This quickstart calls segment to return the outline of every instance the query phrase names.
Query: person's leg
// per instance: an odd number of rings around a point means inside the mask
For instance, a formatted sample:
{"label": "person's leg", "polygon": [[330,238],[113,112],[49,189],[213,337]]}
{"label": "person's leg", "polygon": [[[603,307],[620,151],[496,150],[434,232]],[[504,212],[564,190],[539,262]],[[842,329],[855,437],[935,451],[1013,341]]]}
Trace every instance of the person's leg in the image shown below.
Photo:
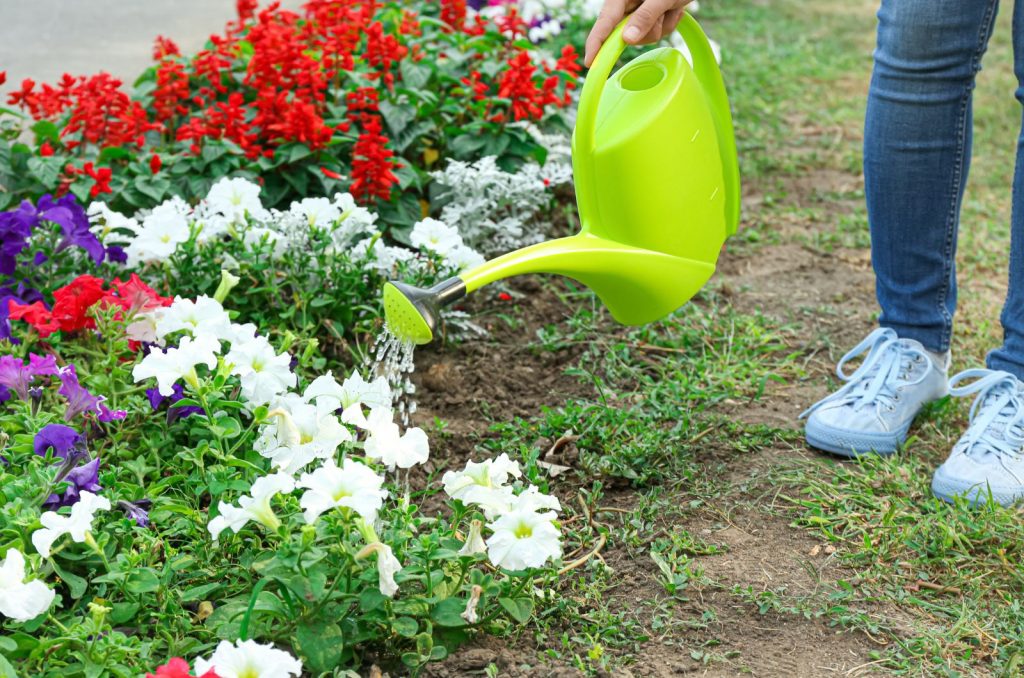
{"label": "person's leg", "polygon": [[[1011,219],[1011,237],[1008,294],[1001,315],[1004,337],[1003,345],[989,353],[986,363],[990,369],[1006,371],[1024,381],[1024,118],[1022,118],[1022,131],[1018,139],[1015,174],[1013,184],[1013,199]],[[1024,105],[1024,8],[1019,0],[1015,5],[1013,19],[1013,35],[1015,71],[1018,82],[1016,97]]]}
{"label": "person's leg", "polygon": [[865,188],[881,326],[893,329],[899,337],[917,340],[928,350],[940,353],[948,351],[956,302],[955,249],[961,198],[967,177],[971,146],[971,94],[997,11],[998,0],[883,0],[879,13],[878,40],[865,120],[864,164]]}
{"label": "person's leg", "polygon": [[[805,433],[809,445],[841,455],[852,456],[868,452],[890,454],[905,442],[911,423],[924,405],[947,394],[948,349],[956,300],[954,258],[960,201],[966,179],[971,145],[971,94],[996,13],[998,0],[883,0],[879,13],[878,39],[865,123],[864,166],[867,204],[881,325],[841,360],[836,372],[845,385],[807,410]],[[843,372],[844,363],[861,357],[861,366],[852,373]]]}

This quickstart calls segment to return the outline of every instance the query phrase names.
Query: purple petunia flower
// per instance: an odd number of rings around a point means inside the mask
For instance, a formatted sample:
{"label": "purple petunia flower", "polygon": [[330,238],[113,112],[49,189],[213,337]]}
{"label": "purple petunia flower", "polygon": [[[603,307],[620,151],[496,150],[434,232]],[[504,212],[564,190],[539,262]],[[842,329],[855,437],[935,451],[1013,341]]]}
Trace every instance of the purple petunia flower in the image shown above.
{"label": "purple petunia flower", "polygon": [[34,227],[39,223],[34,208],[29,201],[25,201],[16,209],[0,213],[0,275],[9,276],[13,275],[17,266],[16,258],[28,245],[28,241]]}
{"label": "purple petunia flower", "polygon": [[101,242],[90,230],[88,217],[85,211],[77,202],[73,195],[68,194],[56,199],[48,194],[39,198],[36,207],[40,222],[44,220],[59,224],[63,237],[57,248],[57,253],[71,246],[76,246],[86,251],[97,265],[103,261],[105,254],[105,250]]}
{"label": "purple petunia flower", "polygon": [[[55,493],[50,495],[44,503],[44,508],[55,510],[62,506],[70,506],[78,501],[81,490],[96,493],[103,489],[98,480],[98,472],[100,461],[98,457],[83,465],[75,467],[65,473],[62,478],[60,470],[54,484],[62,482],[68,483],[62,496]],[[61,470],[67,465],[66,461]]]}
{"label": "purple petunia flower", "polygon": [[115,245],[110,245],[106,247],[106,257],[108,261],[119,263],[126,263],[128,258],[126,252],[121,246]]}
{"label": "purple petunia flower", "polygon": [[28,365],[13,356],[8,355],[0,356],[0,385],[15,392],[23,400],[28,399],[28,389],[36,376],[48,376],[57,374],[58,370],[54,356],[41,357],[30,353]]}
{"label": "purple petunia flower", "polygon": [[179,418],[183,418],[194,414],[203,412],[202,407],[192,406],[188,406],[176,407],[172,404],[184,398],[184,391],[182,383],[175,383],[173,387],[173,394],[166,397],[162,395],[156,387],[148,389],[145,392],[153,409],[157,411],[164,401],[167,400],[171,403],[167,413],[167,421],[169,425]]}
{"label": "purple petunia flower", "polygon": [[79,456],[85,452],[86,446],[85,438],[74,429],[62,424],[48,424],[35,434],[33,441],[33,451],[40,456],[45,457],[48,450],[52,448],[54,457],[65,460],[73,456]]}
{"label": "purple petunia flower", "polygon": [[81,491],[99,492],[102,488],[98,481],[98,472],[100,461],[98,457],[79,466],[80,461],[89,457],[85,437],[72,428],[61,424],[49,424],[36,433],[33,442],[33,451],[44,458],[51,449],[54,457],[62,460],[55,477],[53,484],[68,483],[63,495],[51,494],[44,503],[44,507],[52,509],[73,504],[78,501]]}
{"label": "purple petunia flower", "polygon": [[149,521],[148,510],[152,503],[149,499],[141,499],[136,501],[118,500],[118,506],[124,510],[128,517],[135,520],[136,524],[140,527],[148,527]]}
{"label": "purple petunia flower", "polygon": [[106,397],[93,395],[79,383],[76,371],[73,365],[67,365],[59,371],[58,375],[62,383],[58,393],[64,396],[68,402],[64,417],[65,421],[70,421],[77,415],[89,412],[95,412],[99,421],[106,422],[123,418],[127,415],[125,410],[110,410],[104,403]]}

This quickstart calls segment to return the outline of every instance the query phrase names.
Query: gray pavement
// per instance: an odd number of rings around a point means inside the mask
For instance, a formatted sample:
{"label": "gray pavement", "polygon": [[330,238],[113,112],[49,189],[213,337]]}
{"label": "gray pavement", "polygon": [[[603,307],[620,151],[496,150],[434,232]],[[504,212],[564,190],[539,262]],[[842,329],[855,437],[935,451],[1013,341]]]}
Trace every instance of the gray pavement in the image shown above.
{"label": "gray pavement", "polygon": [[[119,77],[129,84],[150,64],[153,40],[158,35],[169,37],[186,53],[194,52],[204,44],[209,34],[221,31],[227,21],[235,17],[235,0],[0,0],[0,70],[8,73],[7,83],[0,90],[5,94],[19,85],[24,78],[31,78],[39,82],[56,82],[65,71],[74,75],[90,74],[103,70]],[[298,10],[304,0],[284,0],[281,6]]]}

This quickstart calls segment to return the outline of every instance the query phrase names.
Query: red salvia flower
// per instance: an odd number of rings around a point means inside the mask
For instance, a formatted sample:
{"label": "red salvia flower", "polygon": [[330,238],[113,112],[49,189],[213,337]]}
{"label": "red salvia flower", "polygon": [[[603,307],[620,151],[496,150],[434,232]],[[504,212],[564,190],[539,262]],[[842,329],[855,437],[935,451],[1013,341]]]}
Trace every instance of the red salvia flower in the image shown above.
{"label": "red salvia flower", "polygon": [[169,56],[175,56],[180,55],[180,50],[176,43],[170,39],[163,36],[157,36],[154,42],[152,57],[154,61],[160,61]]}
{"label": "red salvia flower", "polygon": [[515,57],[507,62],[509,68],[503,74],[499,84],[498,96],[510,100],[511,105],[512,117],[517,121],[525,119],[540,119],[543,115],[544,94],[538,89],[533,77],[537,68],[532,62],[528,53],[524,50],[519,50]]}
{"label": "red salvia flower", "polygon": [[467,5],[466,0],[441,0],[441,11],[440,16],[441,20],[449,26],[449,30],[462,30],[465,24],[467,12]]}
{"label": "red salvia flower", "polygon": [[151,157],[149,161],[149,167],[153,175],[157,174],[160,170],[162,166],[162,160],[159,154],[154,153]]}
{"label": "red salvia flower", "polygon": [[519,14],[517,8],[511,6],[507,12],[496,19],[496,23],[500,31],[510,39],[514,40],[527,34],[528,25]]}
{"label": "red salvia flower", "polygon": [[392,158],[394,153],[386,147],[388,140],[382,133],[381,121],[377,118],[370,118],[364,125],[364,131],[359,137],[354,145],[351,172],[353,180],[350,191],[357,200],[366,204],[374,198],[389,200],[392,186],[399,181],[392,171],[397,167]]}
{"label": "red salvia flower", "polygon": [[49,157],[54,155],[54,150],[49,141],[44,141],[39,148],[39,155],[42,157]]}

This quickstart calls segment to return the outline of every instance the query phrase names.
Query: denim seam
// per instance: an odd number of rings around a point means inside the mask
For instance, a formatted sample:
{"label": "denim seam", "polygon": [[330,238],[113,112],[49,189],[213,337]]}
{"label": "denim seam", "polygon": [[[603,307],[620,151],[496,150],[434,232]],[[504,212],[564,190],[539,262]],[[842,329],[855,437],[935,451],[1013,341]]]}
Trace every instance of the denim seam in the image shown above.
{"label": "denim seam", "polygon": [[953,321],[953,317],[946,308],[946,301],[949,295],[954,264],[953,250],[957,222],[962,200],[961,187],[966,160],[967,109],[971,99],[974,79],[980,69],[980,62],[993,28],[993,18],[999,0],[990,0],[981,27],[976,50],[971,62],[972,80],[967,86],[961,100],[957,133],[958,154],[951,183],[951,204],[946,226],[946,240],[943,255],[944,281],[938,297],[938,309],[944,321],[939,350],[944,351],[950,347]]}

